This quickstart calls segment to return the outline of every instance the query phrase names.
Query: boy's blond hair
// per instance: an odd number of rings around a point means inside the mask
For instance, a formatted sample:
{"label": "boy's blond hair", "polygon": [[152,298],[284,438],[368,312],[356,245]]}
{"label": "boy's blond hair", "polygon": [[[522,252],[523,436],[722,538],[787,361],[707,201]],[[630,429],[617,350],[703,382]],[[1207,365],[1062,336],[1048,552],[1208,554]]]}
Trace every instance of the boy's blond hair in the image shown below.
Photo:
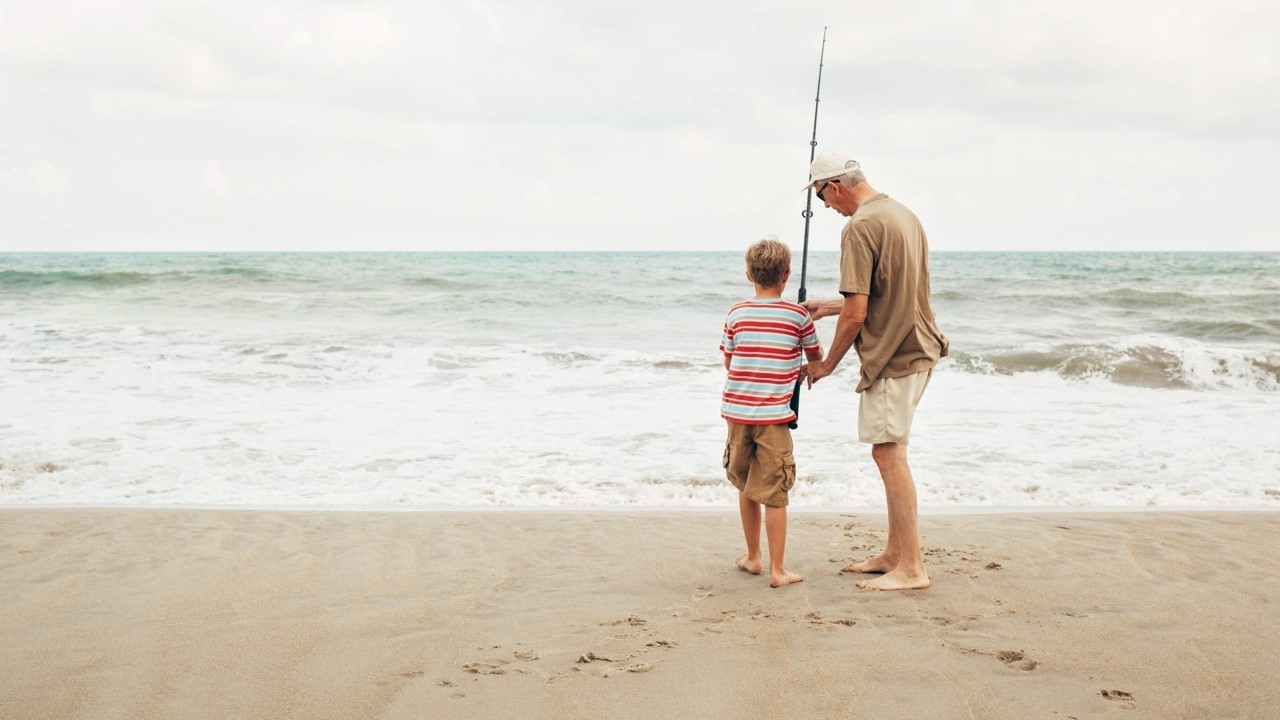
{"label": "boy's blond hair", "polygon": [[748,275],[753,282],[763,287],[774,287],[782,283],[785,276],[790,269],[791,253],[788,246],[775,238],[765,238],[751,245],[746,252],[745,256]]}

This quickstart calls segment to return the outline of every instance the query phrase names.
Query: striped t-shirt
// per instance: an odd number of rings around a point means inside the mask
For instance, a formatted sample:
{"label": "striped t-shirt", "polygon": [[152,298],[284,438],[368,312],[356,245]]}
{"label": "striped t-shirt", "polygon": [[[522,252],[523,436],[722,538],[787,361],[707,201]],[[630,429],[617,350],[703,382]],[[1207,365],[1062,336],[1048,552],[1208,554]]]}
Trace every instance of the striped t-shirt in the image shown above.
{"label": "striped t-shirt", "polygon": [[779,299],[752,299],[733,305],[726,318],[720,350],[731,357],[722,399],[721,417],[740,424],[782,424],[796,419],[789,405],[802,362],[801,347],[812,360],[820,359],[819,341],[811,317],[802,306]]}

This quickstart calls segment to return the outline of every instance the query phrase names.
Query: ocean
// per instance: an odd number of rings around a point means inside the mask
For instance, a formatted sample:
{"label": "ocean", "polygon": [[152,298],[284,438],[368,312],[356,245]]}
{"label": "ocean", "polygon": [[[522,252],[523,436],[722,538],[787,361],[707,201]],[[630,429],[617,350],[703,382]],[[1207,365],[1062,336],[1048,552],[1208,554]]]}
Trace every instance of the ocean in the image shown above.
{"label": "ocean", "polygon": [[[620,253],[460,253],[0,254],[0,505],[196,506],[418,509],[521,508],[734,508],[735,494],[720,468],[725,430],[717,411],[724,370],[717,348],[725,311],[751,294],[738,252]],[[1280,253],[933,253],[934,306],[953,355],[940,363],[917,414],[910,452],[922,512],[981,509],[1119,508],[1280,510]],[[856,442],[857,357],[851,352],[837,373],[803,394],[795,439],[798,480],[790,506],[798,511],[883,508],[883,492],[867,447]],[[836,297],[838,254],[811,252],[807,280],[809,298]],[[825,347],[835,330],[833,318],[818,323]],[[800,276],[799,257],[786,297],[794,298]]]}

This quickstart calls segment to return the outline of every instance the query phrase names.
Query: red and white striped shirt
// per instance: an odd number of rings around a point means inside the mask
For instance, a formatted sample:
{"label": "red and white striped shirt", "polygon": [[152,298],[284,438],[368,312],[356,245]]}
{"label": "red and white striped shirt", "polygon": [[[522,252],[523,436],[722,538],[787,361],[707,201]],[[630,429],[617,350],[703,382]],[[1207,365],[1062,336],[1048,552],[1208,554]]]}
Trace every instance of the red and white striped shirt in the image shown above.
{"label": "red and white striped shirt", "polygon": [[720,350],[731,358],[722,398],[721,416],[733,422],[747,424],[782,424],[796,419],[789,404],[802,363],[801,348],[810,360],[821,360],[819,342],[811,317],[802,306],[779,299],[752,299],[734,305],[727,315]]}

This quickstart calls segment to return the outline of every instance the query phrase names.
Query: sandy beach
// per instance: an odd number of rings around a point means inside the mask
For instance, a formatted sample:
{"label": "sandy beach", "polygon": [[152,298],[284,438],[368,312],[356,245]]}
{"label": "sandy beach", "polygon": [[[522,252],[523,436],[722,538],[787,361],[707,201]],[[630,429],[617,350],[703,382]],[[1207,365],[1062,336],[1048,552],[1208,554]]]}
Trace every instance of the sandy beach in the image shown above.
{"label": "sandy beach", "polygon": [[0,517],[0,718],[597,718],[601,717],[1022,718],[1280,718],[1280,670],[1273,659],[1280,644],[1280,526],[1274,513],[1106,513],[925,516],[921,528],[934,588],[906,593],[861,592],[838,568],[875,550],[884,537],[883,516],[792,513],[788,568],[806,576],[805,583],[776,590],[732,566],[741,541],[735,513],[461,512],[417,513],[115,509],[3,509]]}

